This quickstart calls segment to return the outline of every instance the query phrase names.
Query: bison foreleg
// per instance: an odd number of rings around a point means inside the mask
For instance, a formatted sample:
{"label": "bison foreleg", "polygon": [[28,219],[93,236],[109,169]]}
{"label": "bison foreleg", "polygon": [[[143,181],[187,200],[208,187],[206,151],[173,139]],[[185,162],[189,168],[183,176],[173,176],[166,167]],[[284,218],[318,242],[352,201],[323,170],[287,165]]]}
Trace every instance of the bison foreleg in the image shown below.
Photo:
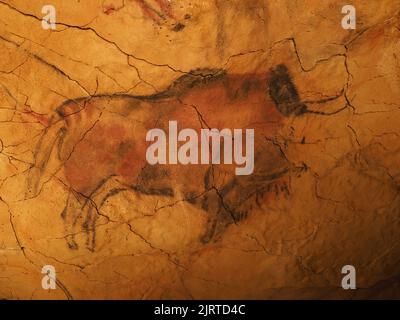
{"label": "bison foreleg", "polygon": [[206,211],[209,215],[206,231],[201,238],[201,243],[208,243],[214,240],[218,240],[226,229],[228,225],[235,223],[239,220],[239,215],[230,208],[224,203],[224,199],[220,192],[216,189],[212,189],[205,195],[202,204],[202,209]]}

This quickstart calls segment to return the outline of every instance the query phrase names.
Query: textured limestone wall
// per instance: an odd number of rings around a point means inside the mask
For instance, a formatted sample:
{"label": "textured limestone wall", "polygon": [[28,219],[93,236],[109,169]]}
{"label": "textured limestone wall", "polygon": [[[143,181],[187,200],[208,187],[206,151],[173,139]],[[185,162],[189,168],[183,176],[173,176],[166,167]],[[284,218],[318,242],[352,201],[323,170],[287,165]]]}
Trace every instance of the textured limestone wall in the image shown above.
{"label": "textured limestone wall", "polygon": [[[349,1],[285,0],[209,0],[203,1],[173,0],[51,0],[57,11],[55,31],[42,28],[42,7],[50,1],[0,0],[0,299],[110,299],[331,298],[367,298],[400,297],[399,279],[400,253],[400,0],[351,1],[357,11],[357,30],[343,30],[341,9]],[[255,175],[237,178],[231,166],[169,166],[149,168],[144,161],[146,130],[168,126],[169,119],[191,128],[255,128]],[[341,267],[352,264],[357,270],[357,291],[341,289]],[[56,267],[57,290],[42,290],[42,269],[46,264]]]}

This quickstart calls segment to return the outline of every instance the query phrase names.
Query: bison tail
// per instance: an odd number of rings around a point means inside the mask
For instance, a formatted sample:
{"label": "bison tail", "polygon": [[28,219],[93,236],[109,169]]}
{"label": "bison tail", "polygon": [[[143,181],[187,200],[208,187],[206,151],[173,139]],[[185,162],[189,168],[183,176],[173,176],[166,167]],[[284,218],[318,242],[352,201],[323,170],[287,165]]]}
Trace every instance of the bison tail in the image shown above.
{"label": "bison tail", "polygon": [[34,163],[29,170],[27,180],[27,189],[25,197],[26,199],[34,197],[38,195],[40,191],[42,184],[42,179],[45,174],[48,163],[55,146],[62,144],[62,138],[65,133],[65,128],[63,120],[56,116],[51,119],[51,123],[45,130],[37,144],[34,153]]}

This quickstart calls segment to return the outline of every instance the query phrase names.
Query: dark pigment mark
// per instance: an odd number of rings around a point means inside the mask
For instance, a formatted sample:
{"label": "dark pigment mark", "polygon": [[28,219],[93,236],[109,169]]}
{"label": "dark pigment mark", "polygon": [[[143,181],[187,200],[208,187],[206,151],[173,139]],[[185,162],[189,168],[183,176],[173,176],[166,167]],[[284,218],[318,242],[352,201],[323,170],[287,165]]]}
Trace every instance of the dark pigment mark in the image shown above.
{"label": "dark pigment mark", "polygon": [[297,116],[303,114],[307,112],[307,106],[301,102],[298,92],[292,80],[288,70],[286,66],[281,64],[271,71],[271,75],[269,81],[269,93],[271,97],[275,103],[279,111],[285,116],[295,115]]}
{"label": "dark pigment mark", "polygon": [[185,27],[185,25],[181,23],[177,23],[172,30],[176,32],[178,32],[182,31]]}

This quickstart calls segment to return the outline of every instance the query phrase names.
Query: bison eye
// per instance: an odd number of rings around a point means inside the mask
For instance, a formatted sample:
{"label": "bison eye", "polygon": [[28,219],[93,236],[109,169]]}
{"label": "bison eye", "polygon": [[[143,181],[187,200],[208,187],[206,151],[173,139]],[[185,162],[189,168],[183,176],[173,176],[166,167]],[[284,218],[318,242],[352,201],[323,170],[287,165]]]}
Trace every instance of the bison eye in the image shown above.
{"label": "bison eye", "polygon": [[127,153],[132,149],[133,145],[134,144],[130,141],[124,141],[120,143],[118,147],[118,154],[123,155]]}

